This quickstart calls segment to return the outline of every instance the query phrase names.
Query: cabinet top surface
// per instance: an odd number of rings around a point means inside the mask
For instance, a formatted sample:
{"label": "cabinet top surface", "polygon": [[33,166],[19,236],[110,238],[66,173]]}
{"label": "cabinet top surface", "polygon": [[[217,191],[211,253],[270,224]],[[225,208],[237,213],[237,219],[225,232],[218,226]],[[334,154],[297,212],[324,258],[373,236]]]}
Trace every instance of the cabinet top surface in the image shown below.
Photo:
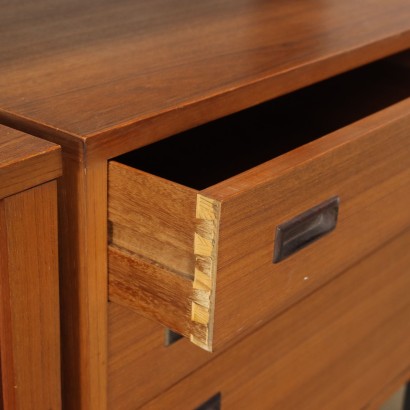
{"label": "cabinet top surface", "polygon": [[59,177],[62,173],[61,156],[60,147],[57,145],[21,132],[8,127],[0,126],[0,200],[6,197]]}
{"label": "cabinet top surface", "polygon": [[[184,0],[117,1],[41,0],[36,2],[26,1],[3,3],[0,18],[0,122],[11,124],[23,123],[22,129],[45,127],[49,132],[64,133],[66,139],[88,140],[109,145],[109,141],[133,141],[129,147],[143,145],[176,132],[250,106],[409,47],[410,43],[410,2],[406,0],[298,0],[236,0],[199,2]],[[113,144],[113,153],[121,153]]]}
{"label": "cabinet top surface", "polygon": [[6,178],[6,174],[7,170],[13,167],[17,164],[21,163],[34,157],[43,156],[44,158],[48,155],[60,150],[59,146],[44,140],[26,134],[8,127],[0,126],[0,169],[2,177]]}

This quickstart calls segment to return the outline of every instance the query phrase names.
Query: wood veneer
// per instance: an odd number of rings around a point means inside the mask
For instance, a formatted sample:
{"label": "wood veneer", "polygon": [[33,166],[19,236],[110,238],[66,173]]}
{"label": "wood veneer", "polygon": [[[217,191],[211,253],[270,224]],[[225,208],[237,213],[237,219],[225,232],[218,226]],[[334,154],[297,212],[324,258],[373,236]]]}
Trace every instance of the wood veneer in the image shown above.
{"label": "wood veneer", "polygon": [[[410,125],[410,98],[400,103],[252,169],[201,191],[196,191],[112,161],[109,167],[109,218],[110,222],[109,283],[110,300],[132,308],[190,338],[192,342],[208,350],[215,350],[240,337],[269,320],[274,314],[293,303],[327,281],[410,224],[410,216],[407,205],[410,201],[409,177],[410,151],[408,132]],[[332,234],[278,264],[272,264],[275,228],[281,223],[337,194],[341,198],[338,226]]]}
{"label": "wood veneer", "polygon": [[36,409],[61,409],[59,290],[57,227],[57,184],[55,179],[61,175],[61,156],[60,147],[50,143],[0,126],[0,295],[1,399],[0,407],[11,410]]}
{"label": "wood veneer", "polygon": [[[410,378],[410,369],[406,358],[410,348],[409,301],[407,296],[410,288],[410,257],[407,251],[410,241],[410,235],[407,231],[368,257],[349,269],[329,284],[294,306],[258,331],[215,358],[141,408],[148,409],[170,408],[189,409],[195,408],[218,392],[222,394],[222,408],[231,409],[249,407],[260,409],[319,409],[356,409],[363,408],[376,409],[385,396],[374,399],[375,392],[389,392],[392,382],[396,387]],[[131,408],[117,396],[119,409]],[[162,372],[168,372],[170,380],[172,369],[164,367]]]}
{"label": "wood veneer", "polygon": [[1,118],[15,125],[47,133],[64,145],[75,139],[81,142],[89,138],[93,147],[110,155],[117,155],[176,132],[253,105],[407,48],[410,41],[410,9],[406,0],[373,0],[337,2],[301,1],[255,2],[251,0],[200,3],[160,0],[145,2],[114,1],[95,2],[65,1],[58,5],[48,0],[43,0],[34,6],[30,1],[3,6],[0,23],[14,42],[1,41],[0,85],[3,91],[0,100]]}
{"label": "wood veneer", "polygon": [[3,5],[0,24],[7,34],[0,43],[0,87],[0,122],[60,144],[64,155],[64,178],[59,182],[61,273],[62,283],[63,347],[64,403],[67,408],[106,409],[107,369],[107,262],[106,255],[107,233],[107,159],[111,158],[194,126],[253,105],[366,63],[406,49],[410,44],[409,7],[406,0],[368,0],[361,2],[281,1],[276,3],[247,1],[212,2],[124,1],[85,2],[66,0],[57,4],[47,0],[34,2],[27,1]]}
{"label": "wood veneer", "polygon": [[164,391],[177,382],[193,372],[205,363],[213,359],[218,353],[210,353],[195,346],[189,340],[184,338],[169,346],[164,345],[164,327],[154,321],[146,319],[134,311],[117,304],[110,302],[108,306],[108,318],[110,331],[108,337],[108,408],[116,408],[116,406],[132,409],[138,408],[143,404]]}
{"label": "wood veneer", "polygon": [[61,149],[56,145],[23,133],[7,127],[0,127],[0,199],[22,191],[45,182],[55,179],[61,175]]}
{"label": "wood veneer", "polygon": [[1,261],[1,327],[0,331],[3,392],[4,409],[61,409],[60,351],[57,231],[57,219],[56,182],[49,182],[6,198],[0,201]]}

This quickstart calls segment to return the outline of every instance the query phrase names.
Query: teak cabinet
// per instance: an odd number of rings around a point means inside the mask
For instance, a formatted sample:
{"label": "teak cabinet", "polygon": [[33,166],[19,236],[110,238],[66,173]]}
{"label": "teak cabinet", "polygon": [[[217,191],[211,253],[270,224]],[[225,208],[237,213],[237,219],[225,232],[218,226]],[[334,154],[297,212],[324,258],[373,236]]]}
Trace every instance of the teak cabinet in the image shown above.
{"label": "teak cabinet", "polygon": [[[63,406],[68,409],[206,408],[210,406],[235,409],[252,406],[259,409],[376,408],[387,395],[410,378],[409,261],[406,250],[410,245],[410,6],[406,0],[291,1],[217,0],[198,2],[160,0],[87,2],[42,0],[35,3],[26,1],[3,5],[0,22],[11,40],[0,40],[0,123],[62,146],[63,176],[58,180],[62,383]],[[164,327],[185,337],[164,347]]]}
{"label": "teak cabinet", "polygon": [[0,312],[1,401],[0,408],[16,410],[31,409],[61,409],[59,292],[57,225],[57,178],[62,174],[60,148],[56,145],[5,127],[0,126],[0,295],[1,299]]}

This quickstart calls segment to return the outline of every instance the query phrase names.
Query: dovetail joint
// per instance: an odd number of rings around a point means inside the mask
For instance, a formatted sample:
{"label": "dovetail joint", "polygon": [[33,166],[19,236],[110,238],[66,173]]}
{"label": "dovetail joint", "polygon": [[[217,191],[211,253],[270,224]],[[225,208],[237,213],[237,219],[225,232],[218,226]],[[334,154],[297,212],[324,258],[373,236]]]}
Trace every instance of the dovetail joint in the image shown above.
{"label": "dovetail joint", "polygon": [[215,286],[217,263],[217,250],[219,226],[220,208],[220,203],[198,193],[197,197],[196,216],[196,229],[194,241],[195,267],[193,286],[191,317],[192,322],[191,341],[194,343],[207,350],[212,350],[213,311],[215,292]]}

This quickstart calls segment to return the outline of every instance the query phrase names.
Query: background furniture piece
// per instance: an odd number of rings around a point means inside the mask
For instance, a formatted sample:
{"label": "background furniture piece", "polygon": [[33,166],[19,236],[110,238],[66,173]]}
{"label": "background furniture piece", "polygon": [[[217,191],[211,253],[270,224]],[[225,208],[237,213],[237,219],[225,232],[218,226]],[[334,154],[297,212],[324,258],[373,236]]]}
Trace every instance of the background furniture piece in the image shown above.
{"label": "background furniture piece", "polygon": [[[324,308],[315,310],[313,291],[320,293],[396,236],[399,245],[387,248],[397,253],[408,244],[408,236],[399,236],[409,224],[406,202],[409,198],[407,137],[409,110],[406,56],[382,62],[368,75],[350,82],[348,74],[319,101],[304,94],[303,88],[410,48],[410,8],[407,1],[268,1],[242,0],[197,2],[158,0],[150,1],[54,2],[46,0],[3,5],[0,23],[12,40],[0,42],[0,122],[62,145],[64,174],[59,184],[59,206],[62,324],[63,402],[68,409],[137,408],[163,394],[172,399],[172,387],[183,379],[196,381],[201,371],[237,358],[234,352],[244,352],[252,364],[264,345],[241,346],[275,328],[284,311],[308,302],[319,319]],[[273,141],[283,148],[268,158],[249,167],[248,171],[231,175],[234,179],[193,190],[175,188],[178,183],[167,177],[170,205],[186,198],[187,226],[163,223],[165,238],[156,245],[178,243],[166,256],[182,250],[184,267],[164,265],[136,252],[132,242],[121,248],[113,235],[119,232],[114,219],[108,189],[113,192],[114,167],[127,169],[134,178],[148,172],[128,165],[122,156],[163,139],[221,118],[223,126],[215,125],[220,137],[228,127],[225,117],[237,112],[237,118],[260,118],[259,105],[295,91],[302,90],[292,104],[302,103],[295,117],[289,108],[258,127],[258,121],[250,122],[260,131],[267,130],[280,117],[310,129],[310,135],[298,132],[294,146],[279,132],[270,138],[267,131],[262,141]],[[273,265],[274,228],[329,198],[333,184],[341,189],[340,226],[331,234],[277,265]],[[391,356],[392,371],[369,382],[366,389],[350,390],[348,400],[363,404],[376,386],[381,395],[410,376],[410,365],[404,358],[400,370]],[[135,311],[183,333],[208,350],[220,347],[212,355],[182,340],[165,349],[161,325],[141,317]],[[387,317],[400,307],[394,296],[408,283],[401,277],[392,283],[391,293],[378,293],[390,303]],[[239,161],[231,148],[247,141],[250,152],[255,137],[230,136],[226,164]],[[248,229],[253,235],[241,237],[238,223],[246,231],[246,219],[234,215],[251,216],[258,230]],[[303,108],[318,105],[315,126],[310,128],[310,116],[303,117]],[[197,233],[210,246],[211,254],[203,255],[194,241]],[[195,269],[200,262],[217,259],[217,254],[223,257],[210,271]],[[213,200],[210,213],[197,203],[200,194]],[[361,328],[349,315],[345,330],[359,332]],[[137,184],[124,178],[120,182],[135,196]],[[129,212],[131,228],[139,230],[138,213]],[[208,171],[214,168],[213,157],[198,158]],[[409,329],[405,326],[394,334],[405,344]],[[373,316],[354,300],[363,321]],[[366,352],[364,347],[341,349],[341,353]],[[336,103],[338,108],[324,117],[321,112]],[[213,241],[218,233],[221,240],[218,254]],[[274,335],[290,343],[289,332]],[[242,112],[255,106],[255,116]],[[240,286],[231,286],[238,272]],[[385,328],[375,313],[374,324]],[[330,128],[319,127],[329,117]],[[258,261],[264,261],[262,270],[256,270]],[[341,102],[339,92],[349,91]],[[366,306],[380,306],[375,299]],[[391,346],[386,338],[380,346]],[[219,150],[218,139],[211,147]],[[151,186],[161,193],[160,184]],[[263,144],[255,152],[264,153]],[[259,282],[251,280],[255,271]],[[330,335],[324,328],[318,334]],[[229,234],[240,242],[229,241]]]}
{"label": "background furniture piece", "polygon": [[1,409],[61,409],[59,303],[57,221],[57,179],[61,174],[61,154],[59,146],[2,126],[0,130],[0,291],[1,298],[0,315],[1,383]]}
{"label": "background furniture piece", "polygon": [[404,410],[408,410],[410,407],[410,382],[409,382],[406,387],[405,397]]}

